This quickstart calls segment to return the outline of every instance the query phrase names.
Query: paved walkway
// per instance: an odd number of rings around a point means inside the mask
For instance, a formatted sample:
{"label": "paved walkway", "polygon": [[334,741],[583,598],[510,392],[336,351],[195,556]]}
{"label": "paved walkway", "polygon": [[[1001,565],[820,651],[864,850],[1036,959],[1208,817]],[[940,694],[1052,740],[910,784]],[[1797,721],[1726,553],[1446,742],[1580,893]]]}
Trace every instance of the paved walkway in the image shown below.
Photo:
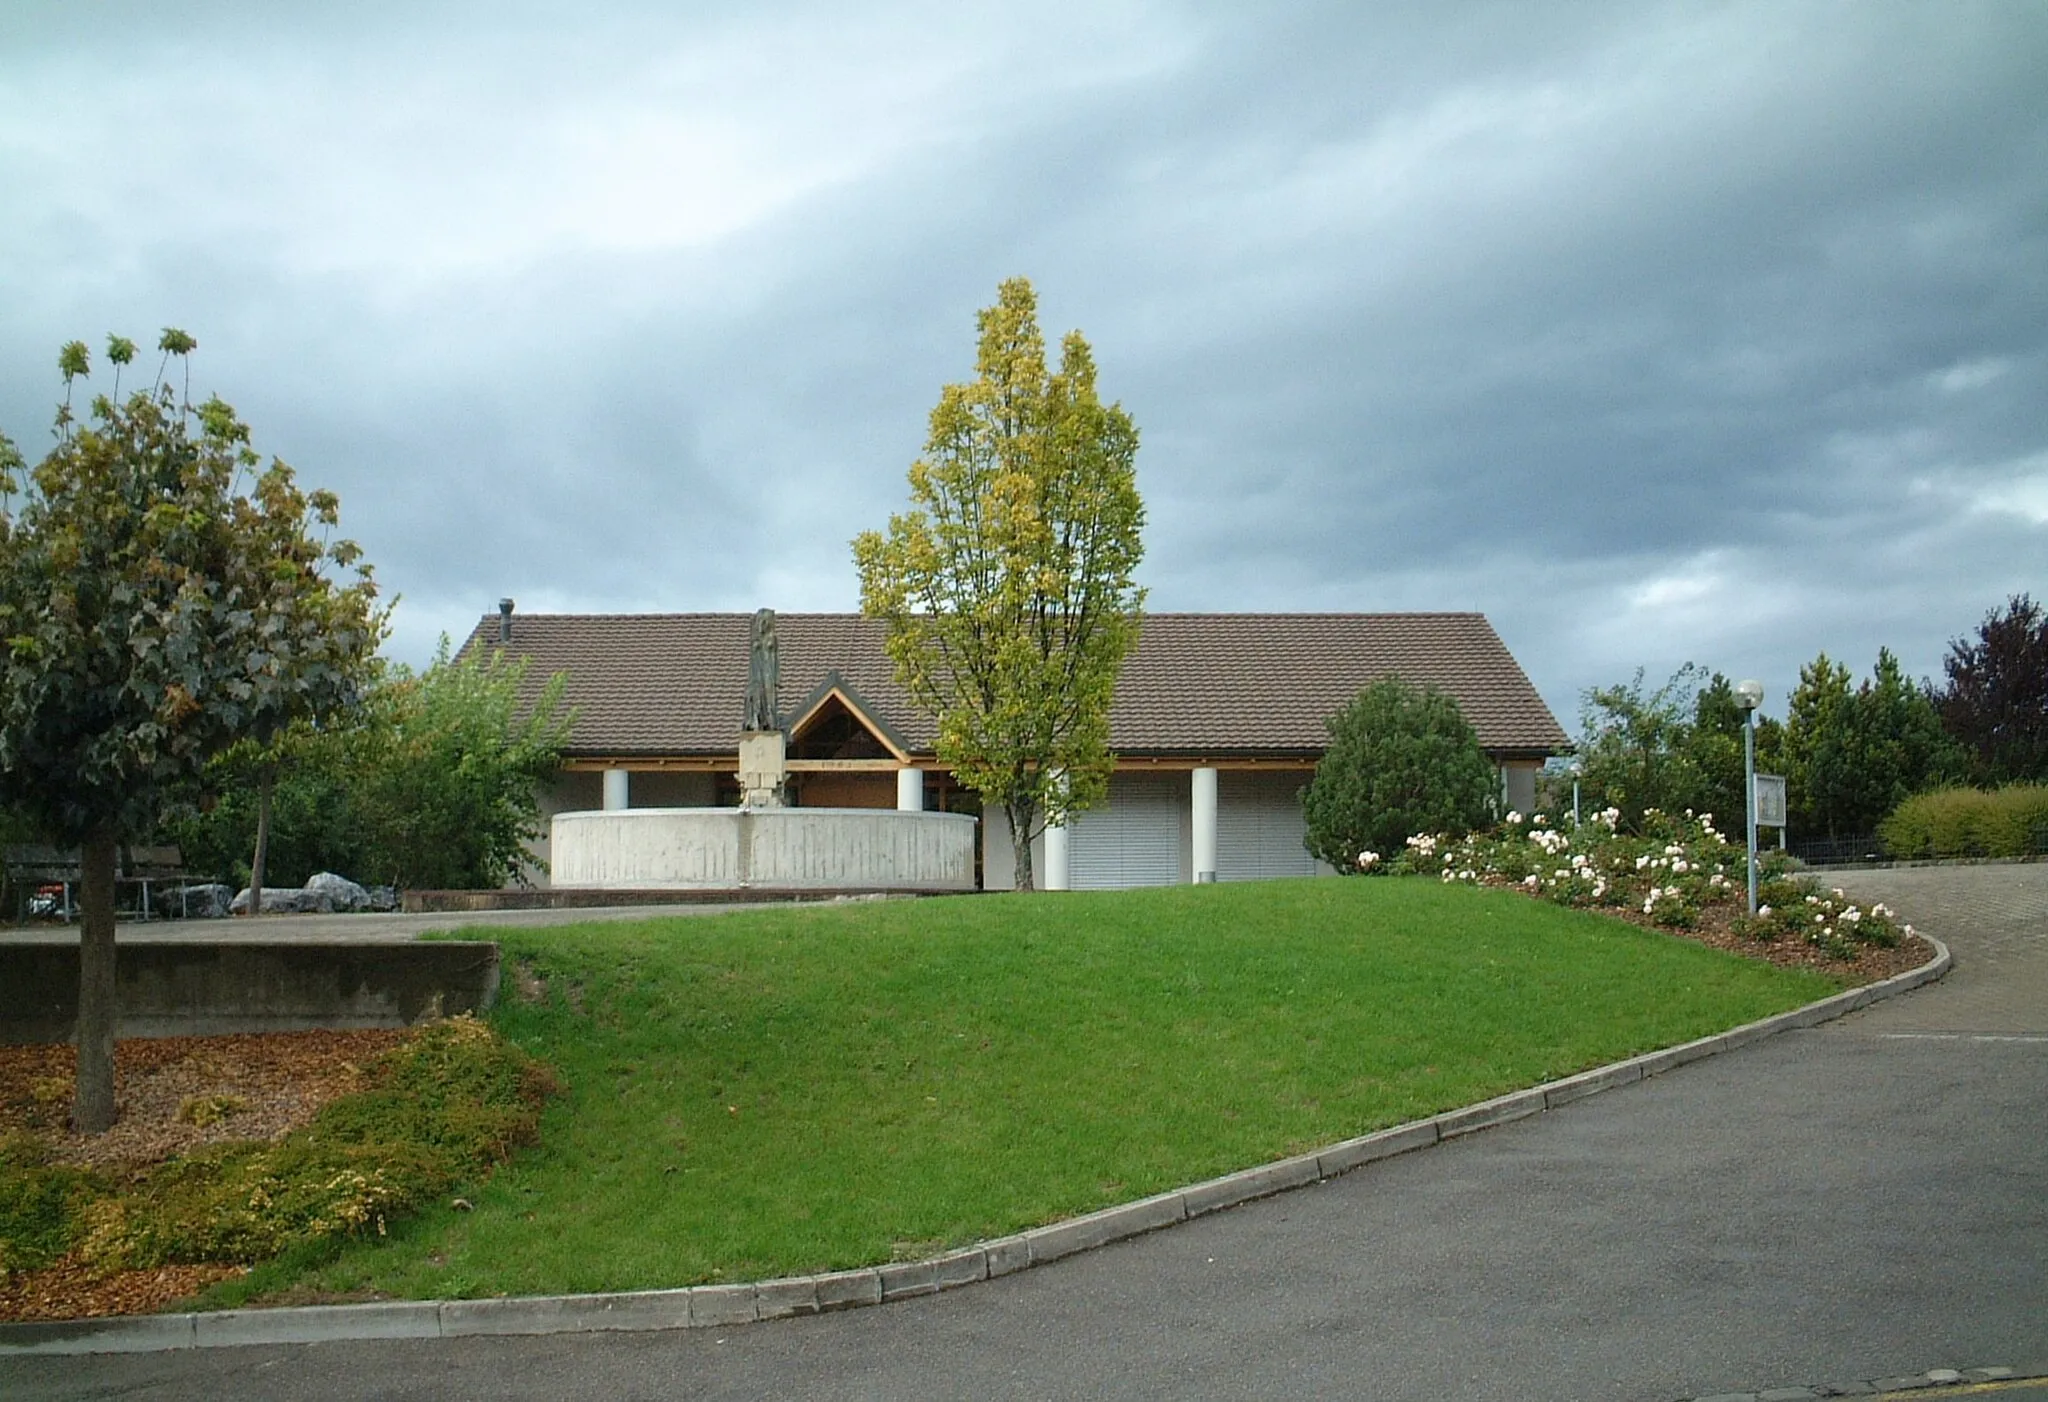
{"label": "paved walkway", "polygon": [[1880,1020],[1893,1032],[1998,1033],[2048,1035],[2048,862],[1970,866],[1897,868],[1836,873],[1827,879],[1857,898],[1887,903],[1907,921],[1949,943],[1958,958],[1954,971],[1940,983],[1885,1007]]}
{"label": "paved walkway", "polygon": [[[711,915],[761,907],[759,902],[725,904],[687,903],[586,908],[448,912],[429,914],[372,913],[263,915],[254,919],[164,920],[120,923],[116,930],[116,942],[233,943],[245,941],[380,942],[412,939],[425,932],[480,930],[487,927],[518,928],[598,921],[642,920],[659,917]],[[27,926],[0,926],[0,943],[75,944],[79,937],[76,925],[38,924]]]}
{"label": "paved walkway", "polygon": [[83,1358],[0,1359],[0,1393],[12,1398],[428,1397],[589,1398],[1354,1398],[1454,1402],[1651,1402],[1849,1383],[1992,1365],[2048,1374],[2048,1040],[2039,1029],[2048,991],[2048,865],[1848,874],[1837,881],[1950,941],[1959,961],[1951,982],[1810,1031],[1787,1033],[1666,1075],[1151,1236],[967,1289],[884,1307],[719,1331],[337,1344]]}

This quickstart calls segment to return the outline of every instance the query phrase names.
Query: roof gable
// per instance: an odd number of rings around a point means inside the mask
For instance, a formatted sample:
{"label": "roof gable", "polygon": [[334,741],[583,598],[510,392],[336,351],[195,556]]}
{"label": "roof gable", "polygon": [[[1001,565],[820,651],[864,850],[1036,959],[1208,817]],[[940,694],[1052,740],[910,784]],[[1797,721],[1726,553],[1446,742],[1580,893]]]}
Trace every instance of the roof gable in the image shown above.
{"label": "roof gable", "polygon": [[835,670],[785,721],[791,757],[801,757],[808,741],[834,726],[835,721],[850,721],[855,734],[864,736],[883,755],[905,762],[911,757],[912,750],[880,717],[876,708],[861,698]]}

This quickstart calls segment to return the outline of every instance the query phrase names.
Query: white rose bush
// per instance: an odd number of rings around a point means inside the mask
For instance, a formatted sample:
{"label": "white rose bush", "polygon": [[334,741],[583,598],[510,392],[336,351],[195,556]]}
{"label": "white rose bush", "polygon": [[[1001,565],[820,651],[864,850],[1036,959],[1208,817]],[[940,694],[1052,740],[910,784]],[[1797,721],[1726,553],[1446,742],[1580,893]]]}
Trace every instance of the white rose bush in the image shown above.
{"label": "white rose bush", "polygon": [[1438,834],[1411,835],[1398,854],[1362,853],[1358,865],[1365,872],[1431,877],[1440,881],[1507,888],[1564,905],[1610,912],[1668,929],[1691,930],[1710,913],[1735,933],[1761,942],[1798,941],[1836,958],[1853,959],[1862,946],[1892,947],[1914,932],[1882,904],[1862,906],[1806,876],[1793,873],[1781,853],[1760,853],[1759,908],[1754,918],[1744,913],[1747,887],[1744,850],[1717,830],[1711,814],[1646,812],[1639,833],[1623,832],[1619,809],[1608,808],[1575,827],[1552,825],[1544,814],[1509,813],[1496,829],[1457,838]]}

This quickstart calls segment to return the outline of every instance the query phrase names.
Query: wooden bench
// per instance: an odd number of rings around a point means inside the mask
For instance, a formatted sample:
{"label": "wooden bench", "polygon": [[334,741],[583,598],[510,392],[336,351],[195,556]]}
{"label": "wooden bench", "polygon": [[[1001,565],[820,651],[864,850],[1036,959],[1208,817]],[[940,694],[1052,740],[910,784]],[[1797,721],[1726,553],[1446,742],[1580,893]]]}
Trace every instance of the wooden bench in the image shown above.
{"label": "wooden bench", "polygon": [[[183,886],[193,881],[196,875],[185,868],[180,847],[174,845],[140,846],[122,849],[116,888],[122,884],[140,886],[139,914],[143,920],[151,918],[150,888],[152,884],[173,883]],[[189,916],[189,908],[182,890],[180,896],[180,916]]]}
{"label": "wooden bench", "polygon": [[25,844],[7,846],[4,855],[6,877],[9,889],[17,893],[16,923],[26,923],[31,896],[41,887],[55,885],[62,887],[61,905],[56,913],[68,922],[74,911],[72,892],[81,879],[80,859],[77,850],[66,851],[52,846]]}
{"label": "wooden bench", "polygon": [[[10,846],[4,851],[7,885],[17,893],[17,923],[25,923],[32,894],[40,887],[55,886],[61,887],[61,903],[53,913],[68,923],[76,913],[75,890],[82,878],[80,852],[44,845],[27,844]],[[185,868],[180,847],[173,845],[122,848],[117,860],[116,884],[117,908],[121,887],[140,889],[135,914],[146,921],[153,914],[150,896],[152,884],[191,882],[195,875]],[[189,913],[181,895],[181,915]]]}

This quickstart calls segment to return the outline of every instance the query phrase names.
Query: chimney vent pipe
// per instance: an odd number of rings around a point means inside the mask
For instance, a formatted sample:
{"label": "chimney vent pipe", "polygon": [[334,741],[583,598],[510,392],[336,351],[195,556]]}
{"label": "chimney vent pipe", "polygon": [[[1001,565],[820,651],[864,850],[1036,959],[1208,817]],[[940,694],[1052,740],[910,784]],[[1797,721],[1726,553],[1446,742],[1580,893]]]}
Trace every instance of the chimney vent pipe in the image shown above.
{"label": "chimney vent pipe", "polygon": [[509,644],[512,640],[512,619],[514,608],[514,600],[508,597],[500,599],[498,609],[500,615],[499,640],[501,644]]}

